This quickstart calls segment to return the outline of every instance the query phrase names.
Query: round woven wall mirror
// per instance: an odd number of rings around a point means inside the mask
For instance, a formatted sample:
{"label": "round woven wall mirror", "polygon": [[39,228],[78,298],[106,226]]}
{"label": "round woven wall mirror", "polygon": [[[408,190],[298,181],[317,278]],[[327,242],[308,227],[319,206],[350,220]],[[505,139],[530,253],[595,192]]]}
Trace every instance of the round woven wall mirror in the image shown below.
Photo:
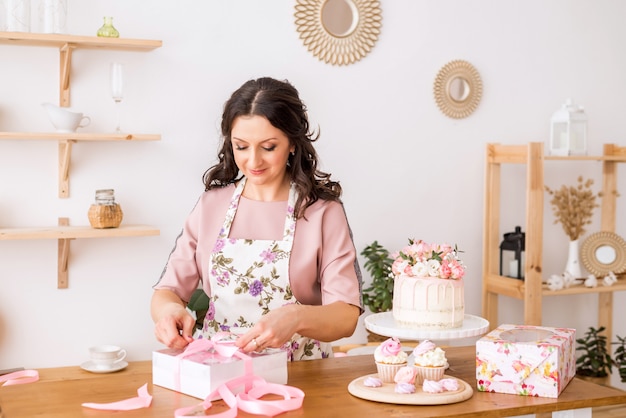
{"label": "round woven wall mirror", "polygon": [[582,264],[589,272],[597,276],[603,276],[611,272],[615,274],[619,274],[626,271],[626,241],[618,235],[612,232],[603,231],[592,234],[583,241],[580,251]]}
{"label": "round woven wall mirror", "polygon": [[440,70],[436,77],[434,85],[434,94],[436,103],[439,108],[446,116],[457,119],[468,117],[477,108],[482,96],[482,82],[479,73],[469,62],[461,60],[456,60],[448,63]]}
{"label": "round woven wall mirror", "polygon": [[365,0],[297,0],[295,7],[295,21],[299,35],[307,49],[322,61],[335,65],[347,65],[358,61],[370,52],[377,41],[381,26],[381,10],[379,1]]}

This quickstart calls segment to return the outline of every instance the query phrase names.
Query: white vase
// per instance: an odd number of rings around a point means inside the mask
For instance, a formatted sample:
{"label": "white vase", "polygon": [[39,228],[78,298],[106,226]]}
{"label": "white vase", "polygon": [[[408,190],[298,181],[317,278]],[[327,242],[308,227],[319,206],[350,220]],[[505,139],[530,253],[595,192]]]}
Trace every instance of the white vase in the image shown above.
{"label": "white vase", "polygon": [[571,274],[575,278],[581,278],[582,274],[580,265],[579,252],[579,240],[573,240],[569,242],[569,250],[568,257],[566,265],[565,272]]}

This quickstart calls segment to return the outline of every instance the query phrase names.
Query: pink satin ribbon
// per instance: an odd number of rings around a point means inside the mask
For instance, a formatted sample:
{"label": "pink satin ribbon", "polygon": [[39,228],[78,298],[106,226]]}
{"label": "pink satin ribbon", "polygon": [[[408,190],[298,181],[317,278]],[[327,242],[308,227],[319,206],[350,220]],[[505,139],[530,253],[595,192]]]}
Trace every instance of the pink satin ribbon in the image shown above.
{"label": "pink satin ribbon", "polygon": [[[175,418],[183,418],[192,411],[196,411],[195,416],[208,416],[206,415],[198,415],[198,408],[202,406],[202,412],[211,408],[213,399],[220,397],[230,409],[223,412],[209,415],[218,418],[235,418],[239,409],[252,414],[272,416],[300,408],[304,398],[304,391],[294,387],[280,384],[269,383],[262,378],[253,374],[253,366],[251,357],[242,352],[235,346],[233,341],[223,341],[228,333],[218,333],[211,340],[199,339],[189,344],[185,351],[178,356],[180,360],[187,356],[200,351],[213,348],[221,355],[225,357],[237,356],[244,361],[245,372],[243,376],[231,380],[219,386],[199,405],[177,409],[174,414]],[[280,400],[265,400],[259,399],[268,394],[273,394],[284,397]],[[233,390],[243,386],[243,390],[235,396]],[[180,372],[176,383],[180,384]]]}
{"label": "pink satin ribbon", "polygon": [[137,390],[137,397],[110,403],[83,403],[82,406],[88,408],[102,410],[109,410],[126,411],[149,407],[151,405],[152,397],[148,392],[146,383]]}
{"label": "pink satin ribbon", "polygon": [[5,382],[3,386],[22,384],[35,382],[39,380],[39,373],[35,370],[24,370],[15,372],[0,376],[0,383]]}
{"label": "pink satin ribbon", "polygon": [[[235,356],[241,359],[248,358],[243,353],[239,352],[239,348],[235,344],[233,340],[230,340],[230,333],[222,332],[218,332],[210,339],[196,339],[189,344],[182,353],[176,356],[178,360],[175,372],[175,390],[180,392],[181,388],[180,375],[181,362],[186,357],[199,352],[213,350],[219,354],[220,356],[229,358]],[[245,366],[247,373],[252,371],[247,369],[252,366],[246,363]]]}

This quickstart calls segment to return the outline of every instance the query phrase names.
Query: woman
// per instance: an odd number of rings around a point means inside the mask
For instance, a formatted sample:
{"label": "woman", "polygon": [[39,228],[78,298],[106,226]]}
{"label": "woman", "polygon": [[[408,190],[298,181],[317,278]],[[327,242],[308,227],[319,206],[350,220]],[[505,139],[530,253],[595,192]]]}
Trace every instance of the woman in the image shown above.
{"label": "woman", "polygon": [[227,330],[240,335],[235,344],[245,352],[258,351],[268,347],[287,349],[292,360],[323,358],[332,355],[331,341],[352,335],[362,311],[361,278],[351,234],[340,197],[341,186],[318,168],[317,154],[312,144],[320,136],[310,131],[306,108],[292,84],[269,78],[248,81],[235,91],[225,105],[221,125],[223,144],[218,154],[219,162],[204,173],[205,191],[187,219],[152,298],[151,309],[157,339],[169,347],[182,348],[191,342],[195,320],[184,307],[200,282],[210,301],[209,310],[204,320],[203,334],[207,337],[219,331]]}

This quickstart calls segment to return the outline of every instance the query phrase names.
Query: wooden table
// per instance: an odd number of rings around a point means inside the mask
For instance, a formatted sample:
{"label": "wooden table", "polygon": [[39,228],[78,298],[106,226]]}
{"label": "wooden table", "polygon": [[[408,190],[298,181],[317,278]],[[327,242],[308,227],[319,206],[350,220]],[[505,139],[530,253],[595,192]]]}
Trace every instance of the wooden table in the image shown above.
{"label": "wooden table", "polygon": [[[543,413],[626,403],[626,392],[617,389],[601,386],[576,378],[569,384],[558,399],[477,392],[475,388],[475,346],[465,347],[447,347],[446,352],[451,366],[447,373],[468,382],[474,389],[474,394],[469,400],[454,404],[435,406],[398,405],[372,402],[354,397],[347,391],[347,386],[353,379],[376,372],[372,355],[353,356],[291,363],[288,367],[290,385],[301,388],[306,393],[303,408],[280,415],[280,417],[399,417],[499,417]],[[173,411],[177,408],[199,404],[200,400],[151,384],[151,361],[133,362],[123,371],[109,374],[93,374],[76,367],[40,369],[40,381],[28,384],[0,387],[0,405],[5,418],[16,418],[40,416],[50,418],[94,417],[108,417],[113,415],[123,417],[173,417]],[[87,409],[80,406],[84,402],[106,403],[134,397],[138,388],[146,383],[153,398],[152,404],[149,408],[117,413]],[[214,403],[217,412],[220,408],[221,400]],[[239,413],[243,417],[255,416]]]}

